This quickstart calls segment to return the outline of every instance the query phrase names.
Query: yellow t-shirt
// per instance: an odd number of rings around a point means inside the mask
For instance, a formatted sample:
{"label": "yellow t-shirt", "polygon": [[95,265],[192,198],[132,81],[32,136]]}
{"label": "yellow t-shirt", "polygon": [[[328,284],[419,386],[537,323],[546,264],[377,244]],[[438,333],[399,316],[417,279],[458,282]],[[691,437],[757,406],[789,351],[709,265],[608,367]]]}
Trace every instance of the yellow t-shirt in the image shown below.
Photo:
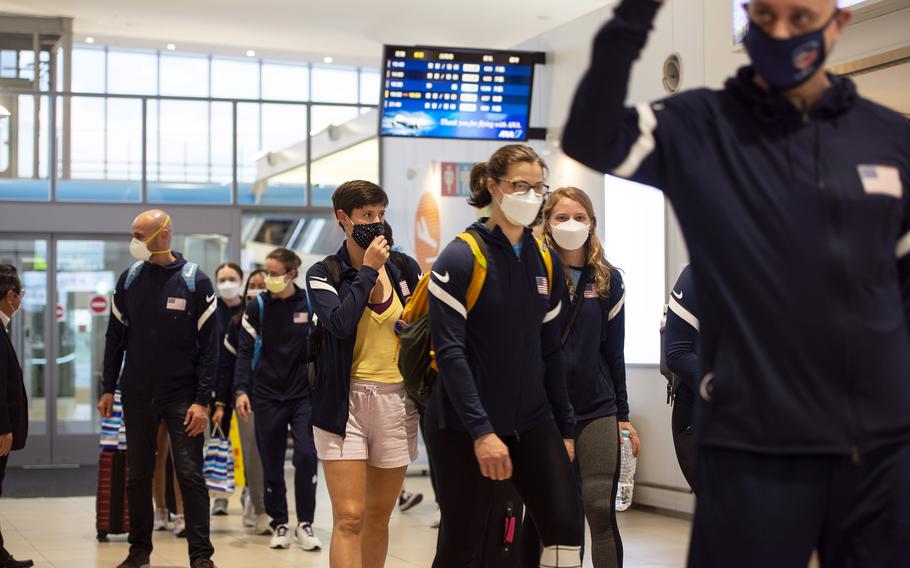
{"label": "yellow t-shirt", "polygon": [[354,350],[351,376],[356,379],[373,382],[390,384],[404,382],[398,367],[399,343],[395,330],[395,324],[401,317],[404,308],[397,295],[393,290],[391,304],[383,313],[378,314],[369,306],[365,308],[358,325]]}

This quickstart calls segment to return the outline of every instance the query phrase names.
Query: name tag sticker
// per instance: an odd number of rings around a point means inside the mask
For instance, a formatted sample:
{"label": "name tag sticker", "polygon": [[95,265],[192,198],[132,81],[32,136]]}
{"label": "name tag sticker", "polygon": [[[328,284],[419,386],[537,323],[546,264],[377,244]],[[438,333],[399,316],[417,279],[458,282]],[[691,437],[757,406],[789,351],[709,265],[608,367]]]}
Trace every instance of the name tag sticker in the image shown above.
{"label": "name tag sticker", "polygon": [[884,165],[879,165],[859,164],[858,169],[859,175],[862,182],[865,193],[872,194],[886,195],[900,199],[903,195],[903,189],[898,169],[896,167]]}
{"label": "name tag sticker", "polygon": [[294,312],[293,321],[296,324],[306,324],[309,320],[307,312],[299,312],[295,313]]}
{"label": "name tag sticker", "polygon": [[166,308],[169,310],[181,311],[185,311],[187,303],[185,298],[179,298],[169,297],[167,301]]}

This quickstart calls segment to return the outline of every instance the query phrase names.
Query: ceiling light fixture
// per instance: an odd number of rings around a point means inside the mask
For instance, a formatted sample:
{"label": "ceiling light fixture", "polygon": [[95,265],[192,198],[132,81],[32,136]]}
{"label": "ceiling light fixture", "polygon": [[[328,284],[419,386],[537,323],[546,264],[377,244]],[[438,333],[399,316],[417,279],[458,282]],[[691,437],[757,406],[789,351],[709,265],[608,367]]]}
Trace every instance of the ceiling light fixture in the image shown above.
{"label": "ceiling light fixture", "polygon": [[254,50],[247,50],[245,54],[249,57],[255,57],[256,53]]}
{"label": "ceiling light fixture", "polygon": [[168,43],[166,47],[168,51],[173,51],[176,49],[176,45],[172,43]]}
{"label": "ceiling light fixture", "polygon": [[93,37],[90,36],[86,38],[85,41],[88,44],[93,44],[95,41]]}
{"label": "ceiling light fixture", "polygon": [[327,56],[323,59],[324,63],[329,64],[333,63],[333,58],[329,56]]}

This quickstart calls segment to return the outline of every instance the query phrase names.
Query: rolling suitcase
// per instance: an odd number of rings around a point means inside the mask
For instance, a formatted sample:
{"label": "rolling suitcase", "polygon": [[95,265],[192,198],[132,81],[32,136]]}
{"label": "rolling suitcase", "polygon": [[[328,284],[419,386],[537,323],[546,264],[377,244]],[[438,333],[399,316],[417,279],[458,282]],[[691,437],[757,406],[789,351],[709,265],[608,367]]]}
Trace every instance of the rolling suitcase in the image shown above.
{"label": "rolling suitcase", "polygon": [[126,451],[105,449],[101,451],[99,462],[99,473],[96,504],[96,521],[97,541],[102,542],[108,542],[108,535],[129,533],[129,518],[126,488],[127,480],[127,462]]}
{"label": "rolling suitcase", "polygon": [[507,568],[520,566],[519,537],[522,523],[524,506],[521,497],[510,481],[497,481],[495,486],[487,519],[487,528],[484,539],[472,564],[472,568]]}

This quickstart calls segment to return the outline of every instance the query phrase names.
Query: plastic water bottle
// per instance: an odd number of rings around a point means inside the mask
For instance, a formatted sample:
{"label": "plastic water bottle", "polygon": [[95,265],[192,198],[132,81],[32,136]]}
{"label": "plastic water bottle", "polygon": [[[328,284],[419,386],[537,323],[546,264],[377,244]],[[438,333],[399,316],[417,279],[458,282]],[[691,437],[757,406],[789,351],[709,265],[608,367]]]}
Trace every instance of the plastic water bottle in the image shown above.
{"label": "plastic water bottle", "polygon": [[621,454],[621,468],[619,482],[616,497],[615,507],[617,511],[625,511],[631,506],[634,486],[634,478],[637,462],[637,458],[633,456],[632,449],[631,434],[629,430],[623,429],[621,433],[622,437]]}

